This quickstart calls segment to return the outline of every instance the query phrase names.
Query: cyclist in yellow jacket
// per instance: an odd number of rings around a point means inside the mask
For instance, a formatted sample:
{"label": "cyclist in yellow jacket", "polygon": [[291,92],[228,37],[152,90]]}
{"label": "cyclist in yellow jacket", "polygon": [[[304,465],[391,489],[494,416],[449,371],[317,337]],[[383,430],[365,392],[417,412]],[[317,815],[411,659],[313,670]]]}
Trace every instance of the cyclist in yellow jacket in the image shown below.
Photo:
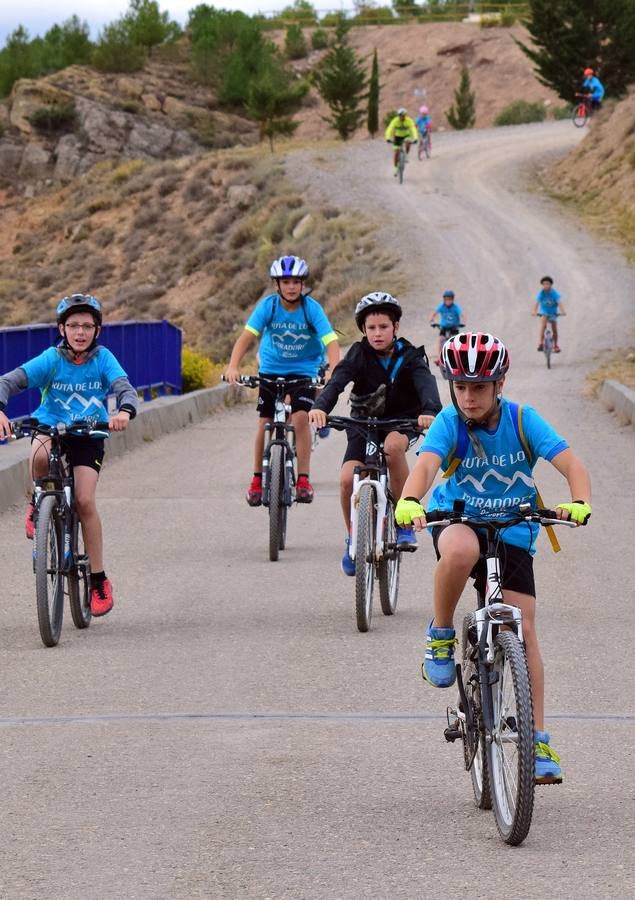
{"label": "cyclist in yellow jacket", "polygon": [[417,143],[417,129],[414,121],[407,113],[406,109],[402,107],[397,110],[397,115],[392,119],[387,128],[385,134],[386,141],[395,145],[393,164],[394,169],[393,173],[396,177],[398,170],[399,147],[405,140],[406,144],[406,153],[409,153],[411,143]]}

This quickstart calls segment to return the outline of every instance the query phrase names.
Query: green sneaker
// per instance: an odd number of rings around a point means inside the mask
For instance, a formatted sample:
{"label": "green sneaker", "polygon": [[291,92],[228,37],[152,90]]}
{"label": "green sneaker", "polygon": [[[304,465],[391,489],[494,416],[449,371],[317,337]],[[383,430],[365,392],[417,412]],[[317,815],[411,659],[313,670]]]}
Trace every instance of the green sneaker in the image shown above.
{"label": "green sneaker", "polygon": [[550,735],[545,732],[535,731],[535,784],[558,784],[562,782],[562,772],[559,764],[560,760],[559,756],[549,745],[550,739]]}

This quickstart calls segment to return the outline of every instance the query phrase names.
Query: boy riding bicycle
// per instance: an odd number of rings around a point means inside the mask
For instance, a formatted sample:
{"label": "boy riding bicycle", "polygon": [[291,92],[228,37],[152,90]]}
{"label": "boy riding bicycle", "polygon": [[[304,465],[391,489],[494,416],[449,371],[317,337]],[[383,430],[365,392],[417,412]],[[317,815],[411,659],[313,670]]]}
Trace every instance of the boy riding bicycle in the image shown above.
{"label": "boy riding bicycle", "polygon": [[[305,261],[295,256],[284,256],[273,261],[269,273],[278,291],[261,299],[246,322],[244,330],[235,342],[225,376],[226,382],[237,383],[240,376],[240,363],[249,349],[259,340],[260,374],[269,378],[286,376],[290,379],[317,377],[325,352],[331,371],[341,358],[337,337],[321,305],[302,290],[310,271]],[[292,412],[291,421],[295,428],[298,468],[296,502],[312,503],[314,492],[310,480],[311,432],[307,415],[316,395],[314,388],[299,386],[289,390]],[[245,497],[250,507],[262,504],[262,461],[265,438],[265,424],[273,422],[275,390],[263,384],[260,388],[257,406],[260,418],[254,445],[254,473]]]}
{"label": "boy riding bicycle", "polygon": [[[417,348],[398,334],[402,310],[400,302],[388,293],[372,292],[361,299],[355,308],[355,320],[364,337],[352,346],[333,372],[331,379],[309,413],[309,421],[319,428],[327,425],[327,415],[348,383],[353,382],[351,401],[353,417],[418,418],[420,427],[427,427],[441,407],[436,381],[430,371],[424,347]],[[346,548],[342,563],[344,574],[355,575],[355,562],[350,556],[350,505],[355,467],[362,465],[365,458],[365,440],[358,434],[350,433],[341,471],[340,482],[341,507],[347,529]],[[406,452],[419,436],[415,430],[409,434],[394,432],[383,435],[386,458],[390,475],[392,493],[397,498],[408,473]],[[416,550],[416,538],[411,527],[402,527],[397,530],[397,544],[406,549]]]}
{"label": "boy riding bicycle", "polygon": [[463,322],[463,311],[461,307],[455,303],[455,295],[453,290],[446,290],[443,294],[443,301],[432,311],[430,319],[430,324],[434,324],[439,317],[439,339],[438,354],[435,364],[439,365],[443,345],[448,338],[453,336],[458,333],[459,327]]}
{"label": "boy riding bicycle", "polygon": [[[537,494],[532,472],[537,457],[545,458],[566,478],[573,500],[556,506],[557,518],[570,519],[583,526],[591,514],[591,487],[587,470],[562,437],[530,407],[525,407],[522,419],[515,419],[521,410],[501,395],[510,358],[502,342],[488,333],[462,333],[448,341],[443,347],[441,369],[449,383],[453,406],[445,407],[426,435],[415,466],[405,484],[395,512],[396,522],[420,530],[426,526],[425,513],[420,502],[430,488],[440,467],[446,479],[434,489],[428,508],[451,511],[455,500],[464,501],[466,515],[500,520],[505,518],[505,509],[516,510],[522,502],[537,506]],[[484,592],[483,534],[464,523],[431,529],[438,562],[434,582],[434,616],[428,627],[425,658],[422,668],[423,678],[435,687],[450,687],[455,681],[454,647],[456,643],[453,615],[469,576],[476,579],[476,587]],[[558,757],[549,745],[550,737],[544,730],[544,671],[535,628],[536,595],[533,572],[534,543],[539,525],[519,524],[502,531],[502,584],[505,602],[521,609],[526,653],[532,687],[535,729],[535,767],[537,783],[554,783],[562,780]],[[453,459],[463,430],[466,435],[464,456]]]}
{"label": "boy riding bicycle", "polygon": [[[124,431],[136,413],[138,397],[124,370],[111,352],[97,343],[102,324],[102,311],[100,301],[88,294],[74,294],[62,299],[57,306],[57,325],[63,341],[0,378],[0,437],[10,437],[11,425],[4,412],[10,397],[26,389],[38,388],[42,391],[41,402],[32,415],[42,424],[55,425],[92,417],[99,421],[108,421],[111,431]],[[102,527],[95,500],[97,483],[104,455],[104,439],[74,436],[63,438],[63,447],[73,472],[76,503],[91,569],[90,607],[93,616],[104,616],[114,607],[112,586],[104,571]],[[48,470],[48,448],[51,441],[39,434],[32,438],[30,464],[31,475],[34,480],[45,476]],[[34,539],[34,504],[30,502],[25,525],[27,538]],[[109,393],[115,393],[118,412],[109,416],[104,401]]]}
{"label": "boy riding bicycle", "polygon": [[605,92],[603,84],[595,74],[593,68],[586,68],[584,71],[584,78],[582,86],[590,98],[590,107],[592,111],[600,110]]}
{"label": "boy riding bicycle", "polygon": [[558,342],[558,334],[557,317],[566,315],[560,293],[553,288],[553,278],[545,275],[541,280],[541,288],[536,297],[532,315],[541,317],[539,333],[539,344],[537,349],[540,353],[544,348],[544,335],[547,322],[551,320],[554,345],[553,352],[557,353],[561,352]]}
{"label": "boy riding bicycle", "polygon": [[385,131],[385,137],[386,141],[395,145],[393,161],[393,173],[396,177],[398,173],[399,153],[399,146],[405,141],[406,154],[409,154],[411,143],[417,143],[417,128],[412,118],[407,115],[407,110],[403,107],[397,110],[397,114],[391,121]]}
{"label": "boy riding bicycle", "polygon": [[427,137],[429,142],[432,128],[432,122],[428,107],[424,105],[419,108],[419,115],[415,122],[420,141],[424,141]]}

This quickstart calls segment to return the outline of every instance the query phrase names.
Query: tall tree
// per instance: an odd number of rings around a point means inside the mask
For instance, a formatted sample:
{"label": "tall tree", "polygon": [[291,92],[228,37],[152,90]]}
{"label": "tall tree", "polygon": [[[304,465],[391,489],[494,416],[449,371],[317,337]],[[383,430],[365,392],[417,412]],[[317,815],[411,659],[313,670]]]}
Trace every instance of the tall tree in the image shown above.
{"label": "tall tree", "polygon": [[565,100],[573,101],[575,92],[579,90],[584,68],[588,66],[596,69],[609,95],[621,95],[626,89],[627,85],[635,80],[635,0],[529,0],[530,14],[526,24],[533,40],[533,47],[517,42],[526,55],[534,62],[540,82],[552,88]]}
{"label": "tall tree", "polygon": [[475,122],[475,94],[471,90],[471,84],[468,69],[464,65],[461,72],[461,77],[458,89],[454,93],[454,104],[446,113],[447,119],[452,128],[460,130],[472,128]]}
{"label": "tall tree", "polygon": [[368,81],[361,62],[353,50],[345,44],[347,30],[336,29],[337,42],[326,55],[322,61],[315,75],[315,83],[320,94],[330,108],[331,115],[325,119],[338,133],[343,140],[348,139],[360,125],[366,112],[359,106],[367,96]]}
{"label": "tall tree", "polygon": [[368,98],[367,125],[368,131],[373,139],[379,130],[379,98],[380,92],[378,62],[376,47],[374,51],[369,87]]}
{"label": "tall tree", "polygon": [[263,69],[257,78],[250,83],[246,112],[259,123],[261,141],[267,137],[272,152],[274,151],[274,136],[290,136],[299,124],[293,120],[293,114],[300,108],[303,98],[309,90],[309,85],[306,81],[294,78],[275,57]]}
{"label": "tall tree", "polygon": [[130,0],[129,10],[125,19],[132,43],[143,47],[150,53],[153,47],[167,41],[176,39],[180,34],[180,27],[176,22],[169,20],[169,12],[161,12],[158,2],[154,0]]}

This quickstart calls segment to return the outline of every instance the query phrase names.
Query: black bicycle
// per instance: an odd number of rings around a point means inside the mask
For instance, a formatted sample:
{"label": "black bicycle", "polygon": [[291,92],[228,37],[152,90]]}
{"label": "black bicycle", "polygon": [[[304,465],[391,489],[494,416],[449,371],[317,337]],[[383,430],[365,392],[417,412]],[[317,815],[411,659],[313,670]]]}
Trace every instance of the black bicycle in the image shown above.
{"label": "black bicycle", "polygon": [[548,526],[556,524],[577,527],[576,523],[556,518],[555,513],[547,509],[532,510],[529,504],[521,505],[518,512],[502,522],[464,516],[464,502],[456,501],[454,512],[428,511],[426,521],[433,526],[463,523],[484,531],[487,538],[485,596],[477,591],[478,608],[464,617],[461,640],[461,662],[456,664],[459,695],[456,708],[448,707],[445,734],[446,741],[462,740],[465,768],[470,771],[476,807],[483,809],[493,808],[498,831],[505,842],[514,846],[522,843],[529,831],[533,810],[535,782],[534,725],[531,686],[523,640],[521,609],[504,602],[500,571],[501,534],[506,528],[525,522]]}
{"label": "black bicycle", "polygon": [[304,386],[314,388],[323,384],[323,377],[288,378],[260,376],[241,376],[238,383],[253,388],[264,385],[275,391],[273,421],[265,424],[265,444],[262,462],[262,503],[269,510],[269,557],[271,561],[278,561],[280,550],[285,550],[286,542],[288,510],[296,499],[296,484],[297,480],[296,463],[295,428],[290,422],[291,406],[285,399],[290,389]]}
{"label": "black bicycle", "polygon": [[36,584],[36,600],[39,628],[42,641],[46,647],[56,646],[59,641],[62,626],[65,591],[68,596],[73,623],[79,629],[87,628],[91,622],[90,599],[90,564],[84,548],[79,518],[75,502],[73,472],[64,453],[63,438],[86,436],[101,438],[109,437],[109,423],[85,419],[66,425],[62,423],[52,426],[42,424],[31,417],[13,424],[13,432],[16,437],[31,436],[37,441],[39,436],[45,439],[48,455],[48,473],[34,482],[34,514],[33,567]]}
{"label": "black bicycle", "polygon": [[389,473],[380,432],[402,431],[409,432],[419,428],[417,419],[405,418],[380,419],[372,417],[358,418],[328,416],[328,424],[336,430],[350,430],[362,435],[366,441],[364,465],[355,466],[350,518],[351,526],[350,556],[355,560],[355,603],[357,627],[360,632],[368,632],[371,623],[374,580],[379,582],[380,601],[383,615],[393,615],[396,610],[398,598],[401,551],[415,549],[411,546],[398,547],[396,541],[396,526],[394,515],[396,500],[390,490]]}

